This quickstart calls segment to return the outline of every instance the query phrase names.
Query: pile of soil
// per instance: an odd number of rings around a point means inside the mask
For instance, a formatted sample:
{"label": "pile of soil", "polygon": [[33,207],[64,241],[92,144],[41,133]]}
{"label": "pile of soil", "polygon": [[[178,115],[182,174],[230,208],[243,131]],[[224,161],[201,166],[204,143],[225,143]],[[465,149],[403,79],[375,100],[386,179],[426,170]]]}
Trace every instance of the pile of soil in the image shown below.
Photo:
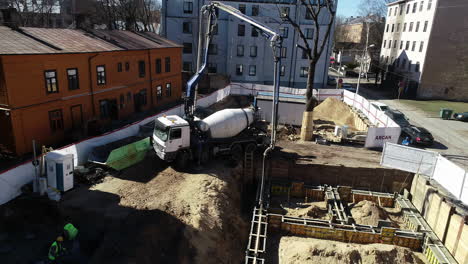
{"label": "pile of soil", "polygon": [[358,130],[355,125],[355,115],[352,113],[350,108],[343,102],[335,98],[329,97],[317,106],[313,111],[313,117],[314,121],[316,120],[320,120],[319,123],[324,123],[336,125],[341,126],[345,125],[349,127],[349,130],[356,131]]}
{"label": "pile of soil", "polygon": [[388,215],[386,211],[381,207],[375,203],[371,201],[364,200],[352,206],[351,213],[353,217],[357,224],[377,226],[379,220],[389,220]]}
{"label": "pile of soil", "polygon": [[363,245],[324,240],[309,238],[293,237],[285,236],[280,238],[278,253],[279,257],[278,262],[291,264],[298,263],[316,263],[339,264],[345,263],[356,264],[382,264],[395,263],[418,264],[427,263],[423,254],[414,252],[407,248],[383,244],[373,244]]}
{"label": "pile of soil", "polygon": [[[155,161],[146,159],[143,163],[129,169],[119,176],[122,179],[113,178],[95,186],[94,189],[116,194],[120,198],[119,205],[126,208],[131,208],[131,212],[119,226],[112,232],[108,232],[103,242],[92,259],[92,263],[228,263],[239,262],[243,259],[248,231],[248,224],[241,216],[240,194],[237,184],[230,173],[240,168],[230,169],[218,164],[197,173],[183,173],[176,171],[169,167],[151,176],[146,176],[148,168],[155,167],[145,163],[150,163]],[[135,176],[140,181],[130,181],[124,180]]]}
{"label": "pile of soil", "polygon": [[311,218],[316,219],[329,220],[330,218],[328,214],[328,211],[326,207],[326,203],[327,202],[323,201],[322,202],[300,203],[295,203],[295,206],[289,207],[287,207],[283,206],[283,207],[286,211],[286,216],[305,218]]}

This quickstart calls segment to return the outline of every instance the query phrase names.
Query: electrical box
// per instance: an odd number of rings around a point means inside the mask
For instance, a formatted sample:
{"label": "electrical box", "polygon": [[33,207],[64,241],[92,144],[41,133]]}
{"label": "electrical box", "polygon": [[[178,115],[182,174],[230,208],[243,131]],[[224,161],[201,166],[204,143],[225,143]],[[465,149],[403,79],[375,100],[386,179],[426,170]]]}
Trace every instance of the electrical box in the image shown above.
{"label": "electrical box", "polygon": [[73,175],[74,167],[73,158],[73,154],[66,154],[58,152],[49,152],[46,156],[45,160],[46,162],[47,174],[48,186],[52,187],[64,192],[69,190],[73,188],[74,184],[74,179]]}

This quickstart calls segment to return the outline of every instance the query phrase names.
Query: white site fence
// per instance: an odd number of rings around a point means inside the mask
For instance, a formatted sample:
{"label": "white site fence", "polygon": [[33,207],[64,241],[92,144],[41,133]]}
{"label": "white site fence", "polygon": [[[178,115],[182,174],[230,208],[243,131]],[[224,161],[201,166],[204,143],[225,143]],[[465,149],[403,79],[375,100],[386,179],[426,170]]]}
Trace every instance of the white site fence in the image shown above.
{"label": "white site fence", "polygon": [[418,173],[427,176],[435,181],[464,203],[468,205],[468,172],[438,153],[437,152],[421,150],[416,148],[389,143],[386,143],[382,154],[381,165],[414,173]]}

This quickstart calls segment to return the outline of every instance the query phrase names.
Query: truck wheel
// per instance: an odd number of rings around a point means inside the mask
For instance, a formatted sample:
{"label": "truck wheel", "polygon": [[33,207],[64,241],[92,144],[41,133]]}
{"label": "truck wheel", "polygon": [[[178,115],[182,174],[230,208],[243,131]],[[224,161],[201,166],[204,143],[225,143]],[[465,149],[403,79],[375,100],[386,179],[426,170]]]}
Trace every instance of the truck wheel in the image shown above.
{"label": "truck wheel", "polygon": [[231,147],[231,156],[233,160],[238,161],[242,161],[243,157],[243,150],[241,145],[240,144],[236,144]]}
{"label": "truck wheel", "polygon": [[187,168],[189,160],[189,154],[185,151],[181,151],[177,156],[175,163],[177,169],[183,169]]}

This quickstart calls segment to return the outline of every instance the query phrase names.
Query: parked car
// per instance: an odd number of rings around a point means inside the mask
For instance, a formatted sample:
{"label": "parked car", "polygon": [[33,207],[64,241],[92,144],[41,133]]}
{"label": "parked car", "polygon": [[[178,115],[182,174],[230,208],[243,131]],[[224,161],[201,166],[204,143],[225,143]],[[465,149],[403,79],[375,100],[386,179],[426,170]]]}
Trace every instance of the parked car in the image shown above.
{"label": "parked car", "polygon": [[419,145],[431,146],[434,142],[434,139],[432,135],[429,131],[422,127],[411,126],[407,126],[402,128],[402,136],[404,137],[408,137],[409,141],[410,144]]}
{"label": "parked car", "polygon": [[465,113],[455,113],[453,116],[454,119],[460,121],[468,122],[468,112],[463,112]]}
{"label": "parked car", "polygon": [[330,85],[336,85],[337,83],[335,78],[333,77],[328,76],[327,84]]}
{"label": "parked car", "polygon": [[356,88],[354,87],[350,84],[343,84],[342,87],[342,89],[344,89],[354,93],[356,92]]}
{"label": "parked car", "polygon": [[381,111],[385,111],[384,112],[390,109],[386,104],[378,102],[372,102],[371,104],[379,110]]}
{"label": "parked car", "polygon": [[406,127],[411,125],[408,120],[409,120],[403,113],[397,110],[388,109],[385,113],[388,116],[394,121],[401,127]]}

